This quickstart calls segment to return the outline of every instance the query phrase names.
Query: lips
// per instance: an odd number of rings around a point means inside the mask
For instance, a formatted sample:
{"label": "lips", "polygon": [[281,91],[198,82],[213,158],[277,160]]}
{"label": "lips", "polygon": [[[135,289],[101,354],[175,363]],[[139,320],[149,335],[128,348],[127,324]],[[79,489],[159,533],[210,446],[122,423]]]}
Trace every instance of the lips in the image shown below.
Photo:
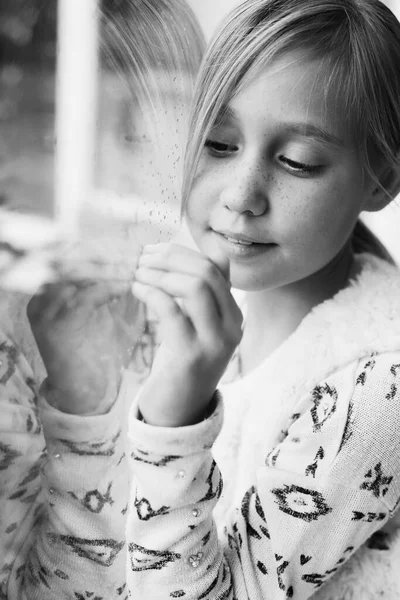
{"label": "lips", "polygon": [[259,237],[249,235],[249,233],[228,231],[229,230],[221,230],[211,229],[219,246],[223,252],[229,259],[233,263],[247,264],[251,261],[255,260],[268,254],[274,250],[277,246],[275,243],[260,241]]}
{"label": "lips", "polygon": [[225,235],[224,234],[225,239],[226,239],[230,242],[240,245],[249,246],[253,245],[253,242],[246,241],[242,239],[236,239],[232,237]]}
{"label": "lips", "polygon": [[224,230],[214,230],[215,233],[225,238],[228,242],[239,244],[237,245],[249,246],[257,244],[264,244],[267,242],[262,242],[256,239],[255,236],[251,236],[247,234],[240,232],[235,232]]}

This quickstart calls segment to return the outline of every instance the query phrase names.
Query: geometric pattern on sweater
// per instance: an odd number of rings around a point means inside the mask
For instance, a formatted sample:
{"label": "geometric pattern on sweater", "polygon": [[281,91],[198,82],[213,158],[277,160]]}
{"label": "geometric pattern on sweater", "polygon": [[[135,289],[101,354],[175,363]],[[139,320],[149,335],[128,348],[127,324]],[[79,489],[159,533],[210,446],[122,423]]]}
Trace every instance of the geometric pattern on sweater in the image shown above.
{"label": "geometric pattern on sweater", "polygon": [[112,482],[110,482],[107,487],[106,493],[101,493],[98,489],[94,490],[88,491],[82,499],[79,499],[75,492],[68,492],[72,497],[77,500],[88,510],[94,513],[98,514],[102,511],[106,504],[112,505],[114,502],[110,494],[112,486]]}
{"label": "geometric pattern on sweater", "polygon": [[114,562],[118,555],[121,551],[125,544],[124,541],[118,542],[112,539],[93,539],[79,538],[68,535],[59,535],[48,532],[47,536],[53,545],[58,540],[71,548],[74,553],[81,557],[89,560],[106,567],[110,567]]}
{"label": "geometric pattern on sweater", "polygon": [[94,442],[90,443],[86,442],[77,442],[70,440],[60,439],[60,442],[66,446],[70,452],[82,456],[105,456],[110,457],[114,455],[118,439],[121,437],[121,429],[119,429],[115,435],[109,440],[101,442]]}
{"label": "geometric pattern on sweater", "polygon": [[[133,419],[130,434],[135,455],[135,442],[148,457],[139,469],[132,463],[138,487],[151,506],[165,504],[163,490],[168,490],[168,511],[154,519],[139,520],[135,511],[129,512],[128,535],[137,551],[136,535],[140,536],[140,550],[144,561],[147,552],[153,553],[155,540],[166,560],[155,561],[156,568],[140,569],[140,562],[128,574],[129,590],[141,589],[141,600],[160,597],[181,597],[187,600],[224,598],[241,600],[254,599],[308,598],[328,581],[364,542],[386,522],[397,505],[400,495],[400,394],[389,398],[387,390],[396,374],[400,374],[400,353],[386,353],[352,363],[332,374],[299,399],[292,412],[297,416],[291,420],[280,442],[264,460],[264,467],[258,470],[256,479],[238,506],[225,515],[225,535],[219,540],[213,520],[213,510],[218,499],[216,494],[210,494],[207,502],[202,502],[211,470],[215,481],[219,469],[202,436],[196,434],[197,425],[185,429],[186,433],[168,446],[168,453],[182,456],[177,462],[163,466],[163,488],[156,486],[158,465],[163,465],[160,443],[166,447],[162,429],[157,428],[157,436],[152,435],[152,427]],[[185,522],[185,497],[188,511],[196,515],[197,525],[188,534]],[[210,427],[216,439],[219,429],[215,429],[216,417],[222,424],[222,405],[218,406]],[[178,472],[185,474],[184,496],[179,485]],[[200,544],[206,532],[211,532],[204,547]],[[173,553],[173,560],[168,560],[168,553]]]}
{"label": "geometric pattern on sweater", "polygon": [[139,499],[136,494],[134,503],[137,513],[139,519],[145,521],[163,514],[167,514],[169,510],[169,506],[163,506],[156,510],[152,508],[149,502],[146,498],[141,498]]}
{"label": "geometric pattern on sweater", "polygon": [[0,470],[5,470],[11,467],[14,463],[17,458],[21,456],[21,454],[18,450],[14,449],[11,445],[0,442]]}
{"label": "geometric pattern on sweater", "polygon": [[291,485],[285,485],[281,488],[272,489],[272,493],[276,495],[276,501],[281,511],[293,517],[301,519],[308,522],[316,520],[332,512],[332,508],[328,506],[323,496],[320,492],[293,484]]}
{"label": "geometric pattern on sweater", "polygon": [[0,384],[5,385],[15,371],[18,356],[18,352],[16,348],[12,343],[8,343],[7,341],[3,341],[0,345]]}
{"label": "geometric pattern on sweater", "polygon": [[149,571],[160,570],[169,564],[181,558],[181,555],[171,551],[155,550],[149,549],[134,543],[130,543],[128,547],[130,558],[132,571]]}
{"label": "geometric pattern on sweater", "polygon": [[393,480],[393,476],[385,476],[382,471],[382,463],[380,462],[375,465],[373,469],[369,469],[368,472],[364,475],[365,481],[360,485],[360,489],[364,489],[372,492],[375,497],[384,497],[387,493],[389,489],[390,484]]}
{"label": "geometric pattern on sweater", "polygon": [[311,410],[311,413],[313,421],[313,429],[315,433],[320,430],[329,418],[331,418],[335,411],[338,398],[336,387],[332,387],[325,383],[325,384],[317,386],[312,390],[312,398],[314,405]]}

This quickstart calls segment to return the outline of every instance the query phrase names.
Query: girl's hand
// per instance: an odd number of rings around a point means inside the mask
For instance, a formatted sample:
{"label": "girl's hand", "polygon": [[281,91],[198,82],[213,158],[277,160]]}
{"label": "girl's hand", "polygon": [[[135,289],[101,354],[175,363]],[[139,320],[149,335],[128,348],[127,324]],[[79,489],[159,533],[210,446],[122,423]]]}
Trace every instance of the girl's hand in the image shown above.
{"label": "girl's hand", "polygon": [[180,426],[192,424],[203,418],[215,390],[242,336],[242,314],[230,292],[229,271],[229,261],[222,255],[209,258],[196,251],[173,244],[161,244],[145,247],[141,256],[132,289],[137,298],[145,302],[158,319],[160,324],[161,344],[156,355],[151,374],[141,393],[139,408],[145,421],[150,424],[162,426]]}
{"label": "girl's hand", "polygon": [[129,283],[109,282],[95,283],[60,283],[47,286],[43,292],[33,297],[28,306],[28,315],[33,333],[48,374],[47,388],[51,393],[46,396],[48,402],[60,410],[73,414],[101,414],[107,412],[114,402],[118,392],[122,368],[128,364],[132,349],[141,333],[144,320],[143,305],[132,296]]}

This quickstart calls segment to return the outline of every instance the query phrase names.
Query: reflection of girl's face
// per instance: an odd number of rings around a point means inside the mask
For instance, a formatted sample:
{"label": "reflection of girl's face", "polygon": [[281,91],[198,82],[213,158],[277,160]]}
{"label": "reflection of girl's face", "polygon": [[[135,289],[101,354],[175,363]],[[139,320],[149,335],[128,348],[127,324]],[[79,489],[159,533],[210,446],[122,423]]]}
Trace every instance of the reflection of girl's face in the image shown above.
{"label": "reflection of girl's face", "polygon": [[103,115],[107,122],[103,126],[98,177],[100,186],[112,189],[122,195],[136,194],[144,199],[159,202],[161,206],[171,202],[177,205],[180,201],[173,196],[179,192],[185,129],[189,101],[178,88],[165,89],[167,75],[159,77],[160,88],[153,100],[154,104],[134,101],[128,90],[120,83],[119,93],[116,88],[118,81],[113,81],[112,101],[104,101]]}
{"label": "reflection of girl's face", "polygon": [[366,187],[363,176],[363,170],[336,103],[326,102],[323,83],[329,75],[318,61],[308,60],[294,51],[265,69],[230,102],[225,118],[212,129],[203,152],[187,208],[188,223],[196,243],[206,255],[216,245],[230,258],[232,285],[243,289],[254,290],[279,287],[306,279],[318,272],[336,257],[347,241],[363,206]]}

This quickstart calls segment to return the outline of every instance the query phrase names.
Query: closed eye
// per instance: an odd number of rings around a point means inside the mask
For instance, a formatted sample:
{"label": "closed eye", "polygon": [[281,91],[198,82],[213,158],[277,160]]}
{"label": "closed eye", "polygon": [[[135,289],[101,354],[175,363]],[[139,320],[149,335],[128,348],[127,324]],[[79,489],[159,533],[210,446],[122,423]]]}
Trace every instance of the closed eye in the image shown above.
{"label": "closed eye", "polygon": [[314,165],[295,161],[283,155],[279,156],[279,160],[287,167],[289,171],[296,173],[316,173],[320,172],[324,165]]}
{"label": "closed eye", "polygon": [[223,142],[220,142],[216,140],[207,139],[205,143],[205,147],[206,147],[211,155],[219,157],[223,157],[229,155],[237,150],[237,146],[228,144]]}

